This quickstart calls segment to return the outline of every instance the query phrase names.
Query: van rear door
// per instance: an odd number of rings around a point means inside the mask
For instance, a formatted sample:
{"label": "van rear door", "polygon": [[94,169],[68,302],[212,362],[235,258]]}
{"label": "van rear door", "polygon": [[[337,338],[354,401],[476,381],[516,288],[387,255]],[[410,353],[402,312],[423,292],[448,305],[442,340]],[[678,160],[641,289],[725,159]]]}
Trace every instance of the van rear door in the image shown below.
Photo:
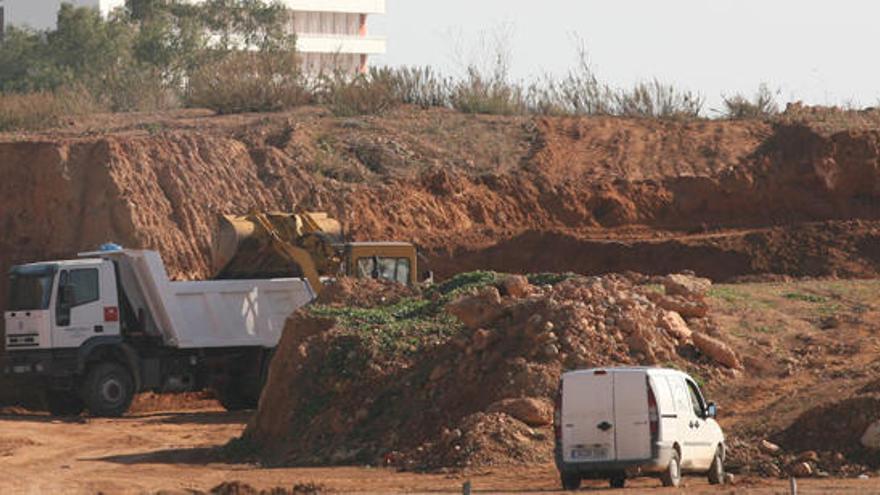
{"label": "van rear door", "polygon": [[643,370],[595,370],[568,374],[563,376],[562,413],[562,447],[563,461],[569,463],[613,461],[645,460],[651,458],[651,437],[648,406],[647,375]]}
{"label": "van rear door", "polygon": [[596,371],[569,373],[563,376],[562,407],[561,421],[562,429],[562,453],[564,462],[571,463],[613,461],[616,457],[614,435],[614,373],[602,370]]}
{"label": "van rear door", "polygon": [[650,459],[652,454],[648,402],[647,376],[644,371],[636,370],[621,370],[614,373],[614,402],[617,461]]}

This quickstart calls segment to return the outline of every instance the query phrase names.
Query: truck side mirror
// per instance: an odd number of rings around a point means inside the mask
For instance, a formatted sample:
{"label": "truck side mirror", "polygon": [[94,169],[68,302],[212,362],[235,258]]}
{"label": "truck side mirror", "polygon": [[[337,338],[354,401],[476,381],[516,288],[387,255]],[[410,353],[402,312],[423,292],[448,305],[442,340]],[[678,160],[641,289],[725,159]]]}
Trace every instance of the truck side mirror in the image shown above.
{"label": "truck side mirror", "polygon": [[59,306],[68,308],[72,306],[75,301],[75,289],[73,285],[68,284],[61,287],[59,295]]}
{"label": "truck side mirror", "polygon": [[708,418],[716,418],[717,414],[717,407],[715,403],[713,402],[709,402],[707,406],[706,414]]}

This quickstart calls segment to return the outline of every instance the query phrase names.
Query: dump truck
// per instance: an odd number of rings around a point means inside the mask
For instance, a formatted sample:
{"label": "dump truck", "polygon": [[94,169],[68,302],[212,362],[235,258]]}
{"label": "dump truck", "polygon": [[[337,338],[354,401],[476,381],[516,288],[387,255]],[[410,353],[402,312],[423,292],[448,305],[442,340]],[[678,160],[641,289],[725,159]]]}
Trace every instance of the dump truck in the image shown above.
{"label": "dump truck", "polygon": [[[345,242],[341,224],[324,212],[291,213],[275,212],[244,215],[225,215],[220,218],[212,247],[212,266],[216,279],[246,279],[266,277],[301,277],[308,280],[313,290],[320,293],[326,281],[342,276],[388,280],[411,286],[420,283],[417,248],[412,244],[405,242]],[[430,274],[426,274],[422,279],[431,279]]]}
{"label": "dump truck", "polygon": [[170,281],[159,253],[147,250],[132,250],[106,245],[100,251],[81,253],[78,259],[43,262],[14,266],[10,272],[10,302],[4,314],[6,329],[6,351],[2,371],[44,392],[49,411],[55,415],[74,415],[87,409],[92,415],[114,417],[125,413],[137,391],[176,392],[213,389],[222,405],[231,410],[255,407],[268,370],[268,365],[289,315],[315,298],[317,293],[309,281],[298,277],[196,281]]}

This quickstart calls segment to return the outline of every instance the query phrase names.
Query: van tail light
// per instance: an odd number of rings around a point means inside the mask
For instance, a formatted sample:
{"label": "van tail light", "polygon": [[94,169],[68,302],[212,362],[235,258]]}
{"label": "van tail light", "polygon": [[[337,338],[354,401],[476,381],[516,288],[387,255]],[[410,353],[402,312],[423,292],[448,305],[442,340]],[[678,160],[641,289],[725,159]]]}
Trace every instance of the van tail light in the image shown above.
{"label": "van tail light", "polygon": [[554,434],[557,442],[561,442],[562,432],[562,381],[560,381],[555,398],[554,405]]}
{"label": "van tail light", "polygon": [[657,441],[659,437],[659,417],[657,403],[650,381],[647,382],[648,397],[648,401],[649,423],[652,443]]}

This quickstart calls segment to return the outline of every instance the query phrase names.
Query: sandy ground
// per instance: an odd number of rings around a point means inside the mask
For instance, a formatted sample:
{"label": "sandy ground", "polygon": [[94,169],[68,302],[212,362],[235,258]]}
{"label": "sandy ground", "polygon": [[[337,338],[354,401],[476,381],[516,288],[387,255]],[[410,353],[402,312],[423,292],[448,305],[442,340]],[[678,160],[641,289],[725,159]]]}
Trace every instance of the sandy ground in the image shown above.
{"label": "sandy ground", "polygon": [[[172,492],[186,493],[192,490],[207,490],[225,481],[242,481],[261,489],[312,482],[324,486],[329,493],[460,493],[464,482],[470,479],[475,493],[560,493],[555,470],[550,465],[521,468],[502,468],[466,473],[423,475],[369,467],[268,469],[252,465],[212,463],[212,450],[240,433],[248,420],[249,413],[227,413],[220,410],[205,409],[197,411],[143,413],[120,419],[88,419],[60,420],[36,414],[0,415],[0,493],[33,494],[52,493],[97,494]],[[735,486],[711,487],[702,478],[688,478],[684,490],[660,490],[658,481],[650,479],[634,480],[623,493],[682,493],[765,494],[788,493],[788,482],[757,479],[739,480]],[[880,479],[862,480],[800,480],[800,493],[880,493]],[[603,484],[587,485],[582,491],[613,493]]]}

